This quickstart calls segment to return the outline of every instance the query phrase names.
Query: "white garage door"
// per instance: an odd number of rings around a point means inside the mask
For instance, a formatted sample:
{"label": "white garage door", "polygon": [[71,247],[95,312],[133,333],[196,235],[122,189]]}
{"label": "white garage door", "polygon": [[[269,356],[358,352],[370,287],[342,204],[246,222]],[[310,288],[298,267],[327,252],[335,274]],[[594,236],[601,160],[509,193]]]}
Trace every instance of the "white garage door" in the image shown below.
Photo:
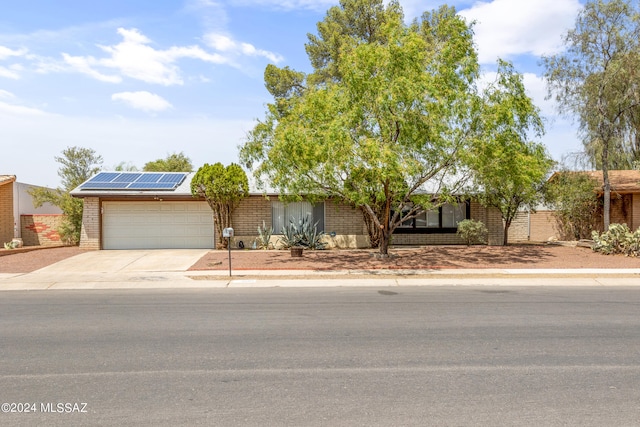
{"label": "white garage door", "polygon": [[143,201],[139,202],[103,202],[102,228],[103,232],[103,249],[128,249],[197,248],[214,248],[214,241],[212,212],[206,202],[194,201],[190,202],[180,201]]}

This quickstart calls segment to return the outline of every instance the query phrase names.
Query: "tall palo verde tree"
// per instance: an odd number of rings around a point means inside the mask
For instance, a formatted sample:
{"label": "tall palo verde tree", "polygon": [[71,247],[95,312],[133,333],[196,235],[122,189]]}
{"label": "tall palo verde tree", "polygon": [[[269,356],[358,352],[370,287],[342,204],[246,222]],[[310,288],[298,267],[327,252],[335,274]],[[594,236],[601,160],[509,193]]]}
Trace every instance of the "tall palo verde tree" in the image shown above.
{"label": "tall palo verde tree", "polygon": [[497,78],[482,91],[482,115],[478,115],[476,134],[478,138],[468,152],[470,166],[476,186],[476,196],[483,205],[496,208],[501,212],[504,225],[503,244],[508,244],[508,234],[512,221],[522,207],[527,206],[531,209],[542,199],[542,190],[550,170],[554,163],[541,143],[530,141],[531,137],[540,137],[544,131],[543,123],[538,109],[530,98],[526,97],[522,76],[516,73],[510,63],[499,60]]}
{"label": "tall palo verde tree", "polygon": [[238,165],[233,163],[226,167],[219,162],[212,165],[208,164],[203,165],[196,173],[191,182],[191,192],[194,197],[202,197],[207,201],[213,212],[216,236],[218,248],[226,248],[227,243],[223,238],[223,229],[232,226],[232,213],[242,199],[248,196],[248,179],[244,170]]}
{"label": "tall palo verde tree", "polygon": [[450,7],[423,14],[421,21],[408,26],[404,24],[400,8],[394,0],[385,7],[381,0],[343,0],[340,5],[330,9],[325,20],[318,25],[321,35],[311,37],[307,49],[317,72],[306,76],[288,69],[267,68],[266,80],[275,102],[269,105],[266,118],[255,126],[241,150],[240,159],[254,170],[258,180],[265,179],[283,194],[313,198],[332,197],[339,198],[363,209],[380,232],[380,253],[386,256],[392,232],[403,222],[434,206],[438,197],[451,193],[459,182],[459,154],[469,142],[473,85],[478,76],[478,67],[470,28]]}
{"label": "tall palo verde tree", "polygon": [[[610,205],[611,189],[608,171],[612,166],[621,167],[620,155],[625,153],[633,155],[640,145],[638,127],[640,112],[640,8],[637,1],[621,0],[588,0],[577,18],[574,27],[564,37],[565,52],[544,58],[549,97],[554,96],[561,112],[576,118],[580,126],[580,134],[587,153],[593,156],[593,164],[601,169],[603,174],[604,226],[606,231],[610,222]],[[638,159],[632,157],[626,162],[629,167]]]}

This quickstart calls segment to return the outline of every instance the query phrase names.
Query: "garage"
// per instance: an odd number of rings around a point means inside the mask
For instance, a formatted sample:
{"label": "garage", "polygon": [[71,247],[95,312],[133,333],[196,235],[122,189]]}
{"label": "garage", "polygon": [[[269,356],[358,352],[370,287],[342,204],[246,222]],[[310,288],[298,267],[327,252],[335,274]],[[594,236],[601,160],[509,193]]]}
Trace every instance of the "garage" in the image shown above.
{"label": "garage", "polygon": [[103,201],[102,206],[102,217],[103,249],[183,249],[190,248],[205,249],[214,247],[213,222],[211,210],[205,201]]}

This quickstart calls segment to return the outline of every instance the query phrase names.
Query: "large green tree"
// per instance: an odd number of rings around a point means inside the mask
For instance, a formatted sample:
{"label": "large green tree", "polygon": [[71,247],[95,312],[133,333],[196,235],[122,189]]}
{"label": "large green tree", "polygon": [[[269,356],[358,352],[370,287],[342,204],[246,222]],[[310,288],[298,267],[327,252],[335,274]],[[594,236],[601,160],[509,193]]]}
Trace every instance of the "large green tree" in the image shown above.
{"label": "large green tree", "polygon": [[477,196],[483,205],[499,209],[504,222],[503,244],[507,245],[509,227],[520,209],[525,206],[534,207],[542,197],[542,189],[553,163],[542,144],[530,141],[533,136],[540,137],[545,130],[537,108],[526,94],[522,76],[516,73],[510,63],[500,61],[496,80],[488,85],[483,91],[482,106],[483,114],[478,115],[476,132],[478,139],[469,149],[469,163],[474,174],[474,179],[477,189]]}
{"label": "large green tree", "polygon": [[306,46],[314,71],[309,75],[289,69],[268,66],[265,72],[266,87],[274,97],[274,102],[268,105],[265,119],[258,122],[241,149],[240,160],[253,169],[255,176],[292,198],[339,198],[362,209],[372,237],[379,238],[381,254],[386,255],[392,234],[401,224],[450,199],[460,188],[466,179],[470,146],[481,140],[478,116],[483,114],[482,99],[477,92],[478,66],[471,27],[448,6],[425,14],[409,26],[404,24],[401,8],[395,0],[385,5],[382,0],[342,0],[339,6],[331,8]]}
{"label": "large green tree", "polygon": [[604,185],[604,226],[606,231],[610,222],[610,183],[608,173],[610,168],[633,163],[634,158],[626,162],[620,162],[620,154],[626,151],[632,153],[637,150],[638,136],[638,119],[640,115],[640,29],[640,7],[637,1],[621,0],[593,0],[587,2],[575,21],[575,27],[564,36],[565,52],[543,58],[550,96],[554,95],[562,112],[577,117],[580,127],[580,134],[587,152],[595,156],[593,164],[602,169]]}
{"label": "large green tree", "polygon": [[232,213],[242,199],[248,196],[248,179],[244,170],[238,165],[233,163],[226,167],[220,163],[216,163],[212,165],[208,164],[203,165],[196,173],[191,182],[191,191],[194,197],[201,197],[205,199],[213,211],[215,228],[218,248],[226,248],[227,243],[223,237],[223,229],[232,226]]}
{"label": "large green tree", "polygon": [[192,172],[193,168],[191,160],[182,152],[178,153],[169,154],[165,159],[158,159],[154,161],[147,162],[143,167],[143,171],[148,172]]}
{"label": "large green tree", "polygon": [[58,172],[62,186],[54,190],[48,188],[34,187],[29,193],[33,199],[34,206],[38,207],[48,202],[58,207],[63,211],[65,218],[58,232],[65,244],[77,244],[80,240],[80,234],[82,225],[83,207],[83,200],[72,197],[69,192],[100,171],[103,160],[93,149],[78,147],[68,147],[62,151],[62,155],[54,158],[60,165]]}
{"label": "large green tree", "polygon": [[[307,76],[290,70],[267,67],[266,85],[274,97],[274,103],[269,105],[266,118],[255,126],[241,150],[241,160],[254,169],[257,179],[265,179],[282,193],[300,198],[337,197],[363,209],[380,232],[380,253],[386,256],[392,232],[403,222],[434,206],[436,198],[441,202],[456,188],[460,153],[470,141],[474,92],[473,85],[479,74],[471,28],[450,8],[445,7],[423,15],[420,20],[408,26],[404,24],[400,8],[394,0],[385,7],[381,0],[342,0],[340,5],[330,9],[325,20],[318,25],[319,35],[306,46],[317,72]],[[317,46],[324,46],[320,54],[313,53]]]}

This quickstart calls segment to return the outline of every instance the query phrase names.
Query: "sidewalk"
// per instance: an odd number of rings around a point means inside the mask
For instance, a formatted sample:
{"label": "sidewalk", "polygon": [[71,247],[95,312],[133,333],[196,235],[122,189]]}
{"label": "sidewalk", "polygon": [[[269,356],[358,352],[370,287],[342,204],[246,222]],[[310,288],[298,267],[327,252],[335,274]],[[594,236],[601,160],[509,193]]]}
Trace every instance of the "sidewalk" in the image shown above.
{"label": "sidewalk", "polygon": [[30,273],[0,274],[0,290],[120,289],[138,289],[241,288],[264,287],[367,287],[430,286],[634,286],[640,285],[640,269],[497,269],[405,270],[340,270],[336,271],[250,270],[232,271],[231,278],[228,271],[163,271],[160,267],[150,270],[126,271],[115,273],[93,272],[86,273],[55,271],[46,268]]}

